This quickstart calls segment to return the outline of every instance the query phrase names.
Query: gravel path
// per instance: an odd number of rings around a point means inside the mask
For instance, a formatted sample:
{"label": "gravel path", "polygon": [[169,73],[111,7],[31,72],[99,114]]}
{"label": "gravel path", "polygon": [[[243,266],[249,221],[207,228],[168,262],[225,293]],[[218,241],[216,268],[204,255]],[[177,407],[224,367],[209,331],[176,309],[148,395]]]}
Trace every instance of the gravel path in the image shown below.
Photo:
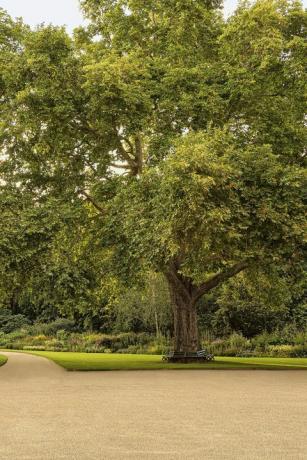
{"label": "gravel path", "polygon": [[165,371],[67,372],[46,359],[29,355],[0,352],[9,356],[8,364],[0,368],[0,460],[94,460],[159,459],[270,460],[307,460],[307,371]]}

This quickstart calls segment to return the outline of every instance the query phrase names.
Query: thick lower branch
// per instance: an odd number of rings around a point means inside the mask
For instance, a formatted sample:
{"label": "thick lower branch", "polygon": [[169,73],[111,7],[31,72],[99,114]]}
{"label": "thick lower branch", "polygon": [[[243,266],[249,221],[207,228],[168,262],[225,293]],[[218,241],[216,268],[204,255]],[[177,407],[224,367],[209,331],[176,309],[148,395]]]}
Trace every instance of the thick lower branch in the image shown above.
{"label": "thick lower branch", "polygon": [[247,261],[243,261],[236,264],[230,268],[214,276],[199,286],[194,294],[193,299],[195,302],[212,289],[223,283],[225,281],[239,273],[248,267]]}

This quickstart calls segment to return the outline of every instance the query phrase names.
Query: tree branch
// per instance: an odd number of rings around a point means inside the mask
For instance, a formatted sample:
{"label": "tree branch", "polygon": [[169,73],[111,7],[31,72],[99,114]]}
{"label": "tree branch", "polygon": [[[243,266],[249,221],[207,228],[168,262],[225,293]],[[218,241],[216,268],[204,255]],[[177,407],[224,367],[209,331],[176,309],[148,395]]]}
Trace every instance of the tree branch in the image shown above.
{"label": "tree branch", "polygon": [[126,137],[122,137],[122,140],[127,143],[130,148],[130,152],[133,156],[134,149],[132,144],[128,138]]}
{"label": "tree branch", "polygon": [[192,299],[196,302],[199,299],[206,293],[223,282],[234,276],[248,267],[248,264],[245,260],[236,264],[232,267],[214,276],[199,286],[194,295]]}
{"label": "tree branch", "polygon": [[130,169],[130,166],[127,164],[117,164],[113,162],[111,162],[110,165],[111,167],[121,169]]}
{"label": "tree branch", "polygon": [[79,190],[79,193],[85,197],[95,208],[96,209],[102,214],[105,214],[105,209],[103,209],[100,205],[96,203],[92,197],[84,190]]}
{"label": "tree branch", "polygon": [[134,158],[132,158],[130,154],[124,148],[120,139],[118,139],[117,146],[119,153],[120,156],[122,160],[127,162],[132,173],[133,174],[136,167],[136,163]]}
{"label": "tree branch", "polygon": [[143,150],[142,141],[140,135],[137,135],[135,141],[136,163],[137,162],[138,173],[141,174],[143,169]]}

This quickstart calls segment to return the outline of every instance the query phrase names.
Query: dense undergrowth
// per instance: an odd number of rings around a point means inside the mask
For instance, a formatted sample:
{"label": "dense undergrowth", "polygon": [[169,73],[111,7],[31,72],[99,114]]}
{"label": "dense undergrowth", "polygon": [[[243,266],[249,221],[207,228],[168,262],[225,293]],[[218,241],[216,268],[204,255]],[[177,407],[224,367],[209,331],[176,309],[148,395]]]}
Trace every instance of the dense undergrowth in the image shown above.
{"label": "dense undergrowth", "polygon": [[[145,332],[141,333],[132,332],[116,334],[105,334],[94,332],[74,332],[73,323],[68,320],[58,320],[48,324],[36,324],[27,326],[9,333],[0,332],[0,348],[40,351],[62,351],[96,353],[119,353],[162,354],[172,348],[170,337],[156,336]],[[222,338],[216,338],[207,332],[203,333],[202,346],[215,355],[222,356],[257,356],[280,357],[307,357],[307,333],[291,325],[271,333],[266,332],[249,339],[238,333],[234,333]]]}

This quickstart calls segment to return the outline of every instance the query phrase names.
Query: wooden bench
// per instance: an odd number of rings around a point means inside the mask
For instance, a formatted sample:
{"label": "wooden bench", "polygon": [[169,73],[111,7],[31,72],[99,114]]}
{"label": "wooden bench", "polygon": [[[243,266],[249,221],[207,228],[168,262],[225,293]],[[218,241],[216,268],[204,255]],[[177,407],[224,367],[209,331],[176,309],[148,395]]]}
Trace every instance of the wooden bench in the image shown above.
{"label": "wooden bench", "polygon": [[164,355],[162,359],[163,361],[172,362],[181,362],[185,363],[192,362],[196,362],[213,361],[215,357],[206,350],[199,350],[201,351],[193,352],[179,352],[173,351],[168,353]]}

